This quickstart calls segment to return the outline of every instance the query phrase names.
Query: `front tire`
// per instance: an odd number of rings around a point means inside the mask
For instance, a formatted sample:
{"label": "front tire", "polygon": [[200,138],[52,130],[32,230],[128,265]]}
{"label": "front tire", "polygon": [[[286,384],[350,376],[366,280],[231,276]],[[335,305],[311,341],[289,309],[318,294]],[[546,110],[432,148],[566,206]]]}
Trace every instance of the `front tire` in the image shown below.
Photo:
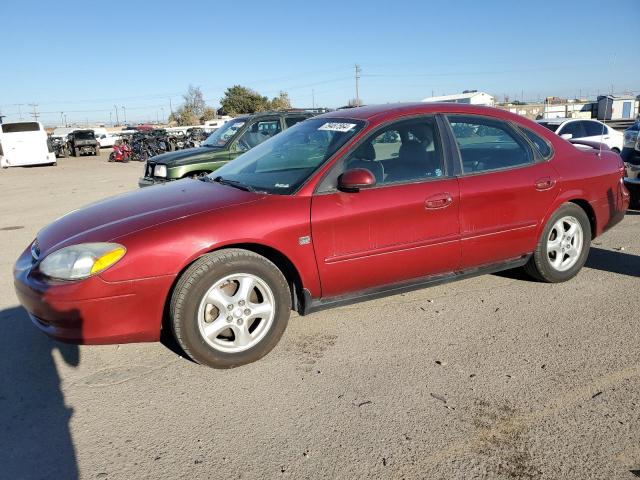
{"label": "front tire", "polygon": [[586,261],[589,251],[592,233],[589,220],[584,210],[574,203],[565,203],[558,208],[548,221],[532,257],[524,267],[526,272],[532,277],[543,282],[554,283],[564,282],[574,277],[580,270]]}
{"label": "front tire", "polygon": [[282,273],[271,261],[251,251],[240,249],[225,249],[205,255],[192,264],[179,279],[171,299],[169,315],[174,335],[181,348],[196,362],[216,368],[231,368],[256,361],[271,351],[278,342],[287,326],[291,308],[291,296],[288,284]]}

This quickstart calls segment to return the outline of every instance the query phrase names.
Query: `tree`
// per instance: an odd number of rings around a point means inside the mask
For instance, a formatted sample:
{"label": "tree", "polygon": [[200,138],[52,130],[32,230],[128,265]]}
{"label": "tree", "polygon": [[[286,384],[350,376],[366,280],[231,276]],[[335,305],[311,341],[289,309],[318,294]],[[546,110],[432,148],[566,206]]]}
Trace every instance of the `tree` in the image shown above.
{"label": "tree", "polygon": [[204,123],[206,121],[211,120],[216,118],[217,114],[216,109],[211,107],[205,107],[203,112],[201,116],[200,117],[200,123]]}
{"label": "tree", "polygon": [[270,109],[277,110],[283,110],[291,108],[291,102],[288,93],[284,92],[285,91],[280,91],[279,95],[271,100],[270,105]]}
{"label": "tree", "polygon": [[183,95],[184,103],[174,112],[170,115],[169,120],[171,122],[176,122],[179,126],[192,125],[198,124],[202,121],[202,117],[211,109],[206,106],[202,92],[200,88],[189,85],[187,92]]}
{"label": "tree", "polygon": [[229,115],[234,115],[252,113],[268,110],[270,106],[268,98],[249,88],[238,85],[235,85],[227,89],[220,103],[224,112]]}

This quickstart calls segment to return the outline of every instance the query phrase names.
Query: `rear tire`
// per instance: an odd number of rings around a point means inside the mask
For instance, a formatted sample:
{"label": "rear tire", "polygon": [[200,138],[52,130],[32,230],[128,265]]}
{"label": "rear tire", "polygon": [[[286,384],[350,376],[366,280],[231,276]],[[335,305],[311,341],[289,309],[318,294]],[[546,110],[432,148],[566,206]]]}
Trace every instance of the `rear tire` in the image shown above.
{"label": "rear tire", "polygon": [[549,283],[557,283],[566,281],[574,277],[580,270],[586,261],[589,251],[592,233],[589,220],[584,210],[574,203],[565,203],[558,208],[550,218],[546,224],[533,255],[524,268],[527,274],[537,280]]}
{"label": "rear tire", "polygon": [[171,298],[169,316],[175,338],[183,350],[196,362],[215,368],[230,368],[253,362],[263,357],[276,346],[287,326],[291,308],[291,296],[288,284],[281,271],[269,260],[253,252],[242,249],[226,249],[207,254],[194,262],[179,279]]}
{"label": "rear tire", "polygon": [[620,155],[621,152],[620,151],[618,148],[615,147],[611,149],[611,151],[619,155]]}

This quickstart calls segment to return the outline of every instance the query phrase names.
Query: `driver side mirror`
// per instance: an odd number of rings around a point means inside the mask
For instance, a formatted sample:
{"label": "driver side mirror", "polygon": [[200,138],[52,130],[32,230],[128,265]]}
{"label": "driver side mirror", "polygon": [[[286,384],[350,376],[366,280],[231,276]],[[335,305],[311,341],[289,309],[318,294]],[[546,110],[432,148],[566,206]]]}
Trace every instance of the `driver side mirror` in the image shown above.
{"label": "driver side mirror", "polygon": [[561,134],[561,138],[566,139],[564,140],[569,140],[573,138],[573,135],[569,133],[564,133],[566,134]]}
{"label": "driver side mirror", "polygon": [[338,190],[346,192],[357,193],[360,189],[374,187],[376,183],[375,175],[367,169],[363,168],[355,168],[345,171],[338,179]]}
{"label": "driver side mirror", "polygon": [[247,149],[242,146],[239,142],[235,142],[230,148],[230,149],[232,152],[243,153],[247,151]]}

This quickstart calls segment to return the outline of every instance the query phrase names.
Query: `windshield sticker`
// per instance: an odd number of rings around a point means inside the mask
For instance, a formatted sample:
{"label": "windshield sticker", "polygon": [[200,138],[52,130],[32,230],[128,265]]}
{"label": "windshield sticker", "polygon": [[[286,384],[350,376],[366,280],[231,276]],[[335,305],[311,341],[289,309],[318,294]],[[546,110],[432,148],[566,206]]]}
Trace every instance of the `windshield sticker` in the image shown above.
{"label": "windshield sticker", "polygon": [[232,125],[231,124],[231,128],[239,129],[240,128],[246,123],[244,122],[238,122]]}
{"label": "windshield sticker", "polygon": [[347,132],[354,128],[357,125],[353,123],[340,123],[333,122],[329,123],[326,123],[319,127],[318,130],[326,131]]}
{"label": "windshield sticker", "polygon": [[278,183],[273,186],[276,188],[289,188],[290,185],[288,184],[284,184]]}

